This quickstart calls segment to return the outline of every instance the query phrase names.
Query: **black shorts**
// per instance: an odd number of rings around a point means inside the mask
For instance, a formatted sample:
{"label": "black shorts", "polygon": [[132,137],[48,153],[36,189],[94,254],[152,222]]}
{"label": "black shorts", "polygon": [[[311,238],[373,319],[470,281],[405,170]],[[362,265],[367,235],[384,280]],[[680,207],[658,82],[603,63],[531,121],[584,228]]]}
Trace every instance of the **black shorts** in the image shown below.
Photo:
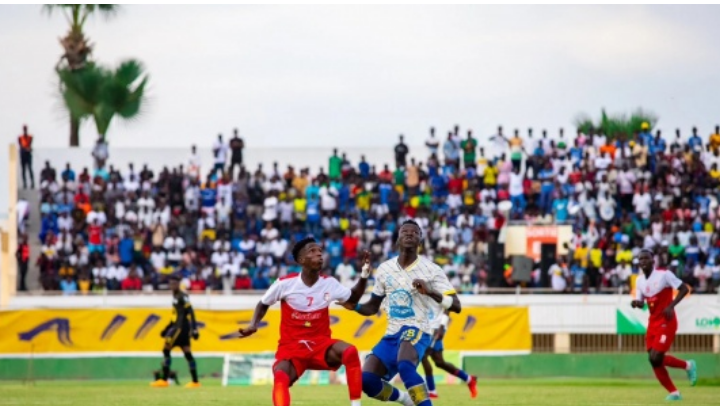
{"label": "black shorts", "polygon": [[171,348],[178,347],[183,347],[190,346],[191,338],[191,332],[189,326],[183,326],[183,327],[166,338],[166,342]]}

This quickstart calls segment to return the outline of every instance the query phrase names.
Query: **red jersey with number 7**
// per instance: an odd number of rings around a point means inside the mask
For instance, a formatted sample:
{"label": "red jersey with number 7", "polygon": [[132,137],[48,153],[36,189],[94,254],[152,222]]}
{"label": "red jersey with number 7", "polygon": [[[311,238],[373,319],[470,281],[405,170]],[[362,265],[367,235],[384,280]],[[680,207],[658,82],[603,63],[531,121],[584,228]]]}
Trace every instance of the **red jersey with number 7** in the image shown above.
{"label": "red jersey with number 7", "polygon": [[[661,325],[668,322],[663,313],[667,306],[671,304],[673,300],[673,290],[679,288],[683,282],[675,276],[673,272],[661,269],[654,269],[647,279],[642,272],[636,282],[636,300],[645,301],[648,305],[650,314],[649,321],[649,327]],[[677,323],[675,314],[670,322]]]}
{"label": "red jersey with number 7", "polygon": [[335,301],[345,302],[352,296],[350,289],[342,285],[335,279],[331,277],[321,276],[311,287],[305,284],[299,274],[294,274],[285,278],[281,278],[273,283],[261,300],[263,304],[270,306],[280,301],[281,307],[280,345],[295,343],[301,340],[331,338],[329,307]]}

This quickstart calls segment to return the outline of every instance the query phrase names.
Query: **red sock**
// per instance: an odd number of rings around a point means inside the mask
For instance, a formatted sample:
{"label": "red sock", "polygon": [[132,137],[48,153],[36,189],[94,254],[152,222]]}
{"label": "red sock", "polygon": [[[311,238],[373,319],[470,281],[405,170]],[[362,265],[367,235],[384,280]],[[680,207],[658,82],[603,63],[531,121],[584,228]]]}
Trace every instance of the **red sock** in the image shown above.
{"label": "red sock", "polygon": [[350,346],[342,353],[342,363],[345,367],[350,400],[360,400],[362,393],[362,371],[358,353],[356,347]]}
{"label": "red sock", "polygon": [[658,380],[661,384],[669,393],[676,392],[677,390],[672,381],[670,377],[666,368],[663,366],[661,367],[653,367],[653,370]]}
{"label": "red sock", "polygon": [[663,366],[672,368],[685,369],[687,368],[687,362],[674,357],[669,355],[665,355],[664,358],[663,362]]}
{"label": "red sock", "polygon": [[283,371],[278,370],[274,372],[273,401],[273,406],[290,406],[290,394],[289,390],[290,382],[289,376]]}

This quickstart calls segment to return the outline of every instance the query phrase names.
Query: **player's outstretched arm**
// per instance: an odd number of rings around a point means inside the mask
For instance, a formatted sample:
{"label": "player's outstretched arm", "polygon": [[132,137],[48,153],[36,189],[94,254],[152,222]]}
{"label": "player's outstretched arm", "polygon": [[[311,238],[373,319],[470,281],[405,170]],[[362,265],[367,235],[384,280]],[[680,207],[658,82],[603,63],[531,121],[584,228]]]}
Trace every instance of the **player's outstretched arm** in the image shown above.
{"label": "player's outstretched arm", "polygon": [[355,285],[351,289],[351,296],[346,302],[352,303],[354,305],[359,302],[365,292],[366,292],[368,279],[371,273],[370,256],[369,250],[363,253],[363,265],[361,271],[360,277]]}
{"label": "player's outstretched arm", "polygon": [[239,330],[240,337],[245,337],[249,336],[253,334],[257,331],[257,327],[262,320],[266,314],[269,306],[264,304],[262,301],[259,301],[255,309],[252,320],[248,326]]}
{"label": "player's outstretched arm", "polygon": [[358,304],[351,309],[364,316],[368,316],[372,315],[377,314],[384,298],[384,296],[379,296],[372,293],[370,300],[363,304]]}

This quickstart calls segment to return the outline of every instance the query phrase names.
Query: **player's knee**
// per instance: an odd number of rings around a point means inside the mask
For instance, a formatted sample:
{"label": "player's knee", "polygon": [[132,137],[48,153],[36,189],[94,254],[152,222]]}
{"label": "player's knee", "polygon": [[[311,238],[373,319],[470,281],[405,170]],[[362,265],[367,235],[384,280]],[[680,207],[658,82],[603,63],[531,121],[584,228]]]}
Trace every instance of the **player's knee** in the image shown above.
{"label": "player's knee", "polygon": [[275,369],[273,372],[274,382],[277,384],[283,384],[289,386],[290,382],[290,378],[288,374],[284,370],[280,369]]}
{"label": "player's knee", "polygon": [[659,353],[655,353],[651,352],[649,355],[649,361],[652,367],[661,367],[663,364],[663,355]]}
{"label": "player's knee", "polygon": [[342,354],[342,364],[349,366],[360,366],[359,355],[356,346],[350,346],[344,350]]}
{"label": "player's knee", "polygon": [[381,377],[371,372],[363,371],[362,376],[362,388],[364,393],[369,397],[375,397],[380,394],[383,389],[383,385]]}
{"label": "player's knee", "polygon": [[403,361],[398,362],[398,372],[400,375],[403,382],[408,383],[408,379],[413,377],[417,375],[419,377],[416,370],[417,369],[415,364],[411,362],[406,360],[401,360]]}

